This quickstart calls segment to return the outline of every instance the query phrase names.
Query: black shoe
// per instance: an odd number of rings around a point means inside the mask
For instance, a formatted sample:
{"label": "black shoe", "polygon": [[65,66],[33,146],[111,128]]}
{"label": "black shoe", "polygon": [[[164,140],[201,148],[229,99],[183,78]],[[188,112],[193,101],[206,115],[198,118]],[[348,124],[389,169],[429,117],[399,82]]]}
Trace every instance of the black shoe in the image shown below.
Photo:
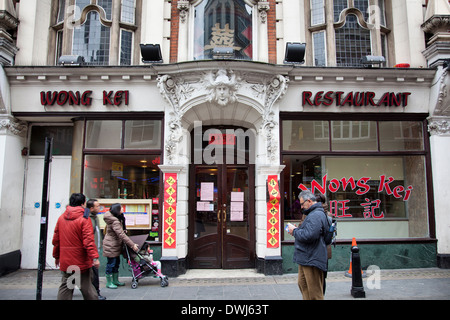
{"label": "black shoe", "polygon": [[98,300],[106,300],[106,297],[102,296],[103,295],[98,294]]}

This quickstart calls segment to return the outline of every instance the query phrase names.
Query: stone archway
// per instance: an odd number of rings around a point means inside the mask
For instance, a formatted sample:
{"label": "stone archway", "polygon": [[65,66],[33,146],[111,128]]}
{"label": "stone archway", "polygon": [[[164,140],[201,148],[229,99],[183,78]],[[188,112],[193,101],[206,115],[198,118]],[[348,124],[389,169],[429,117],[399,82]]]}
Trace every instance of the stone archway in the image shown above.
{"label": "stone archway", "polygon": [[289,79],[282,75],[259,74],[255,72],[239,72],[222,68],[195,73],[190,72],[183,75],[162,75],[158,77],[158,86],[162,95],[171,106],[166,122],[165,158],[168,164],[175,164],[180,142],[191,124],[188,119],[194,117],[192,112],[196,113],[197,118],[204,118],[197,110],[208,110],[208,116],[203,120],[211,122],[222,119],[234,122],[246,121],[239,119],[236,112],[239,108],[248,114],[259,126],[254,129],[266,140],[266,159],[262,162],[268,164],[278,161],[278,140],[275,133],[278,127],[277,120],[278,116],[274,110],[274,105],[286,92],[288,85]]}
{"label": "stone archway", "polygon": [[[190,191],[190,167],[191,163],[190,133],[196,121],[201,121],[203,125],[227,125],[255,130],[257,154],[254,165],[253,183],[254,195],[254,229],[258,225],[263,225],[268,213],[257,209],[266,207],[266,180],[268,174],[279,174],[281,170],[278,148],[279,141],[278,118],[278,108],[275,104],[286,92],[289,79],[282,75],[273,75],[270,70],[254,71],[253,65],[246,65],[246,69],[242,69],[238,71],[222,68],[205,63],[202,68],[198,65],[194,68],[158,76],[158,87],[161,94],[168,103],[165,114],[164,164],[159,166],[164,173],[177,173],[177,182],[176,225],[171,224],[172,230],[176,230],[176,245],[169,248],[163,246],[161,260],[175,268],[188,257],[189,239],[189,206],[193,204],[189,197]],[[253,248],[259,261],[267,256],[281,258],[281,247],[274,249],[267,249],[264,237],[256,237],[256,244]],[[267,230],[254,230],[255,233],[266,234]],[[163,212],[163,221],[170,217]]]}

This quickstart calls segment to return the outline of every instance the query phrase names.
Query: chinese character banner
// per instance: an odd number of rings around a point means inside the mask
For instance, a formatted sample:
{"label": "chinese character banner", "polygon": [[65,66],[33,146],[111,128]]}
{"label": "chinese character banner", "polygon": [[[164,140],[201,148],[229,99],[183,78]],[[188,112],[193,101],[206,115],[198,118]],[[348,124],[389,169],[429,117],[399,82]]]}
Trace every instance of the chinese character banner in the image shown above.
{"label": "chinese character banner", "polygon": [[176,211],[177,189],[177,173],[164,173],[164,189],[163,222],[163,242],[164,248],[169,249],[176,248]]}
{"label": "chinese character banner", "polygon": [[279,209],[280,211],[280,199],[281,199],[277,177],[277,175],[268,175],[268,186],[269,200],[267,203],[267,248],[278,248],[280,240],[279,224],[280,216]]}

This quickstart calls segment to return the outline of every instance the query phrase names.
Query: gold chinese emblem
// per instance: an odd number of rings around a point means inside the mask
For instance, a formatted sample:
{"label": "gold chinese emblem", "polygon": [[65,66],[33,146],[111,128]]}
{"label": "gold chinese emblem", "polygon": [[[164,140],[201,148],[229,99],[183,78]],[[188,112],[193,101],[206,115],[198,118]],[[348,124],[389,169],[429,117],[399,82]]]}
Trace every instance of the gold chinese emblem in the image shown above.
{"label": "gold chinese emblem", "polygon": [[220,29],[220,23],[216,23],[214,27],[212,28],[211,39],[210,44],[205,46],[205,50],[212,49],[216,47],[230,47],[236,50],[240,50],[241,48],[242,47],[234,46],[234,30],[229,29],[229,24],[226,24],[224,29]]}

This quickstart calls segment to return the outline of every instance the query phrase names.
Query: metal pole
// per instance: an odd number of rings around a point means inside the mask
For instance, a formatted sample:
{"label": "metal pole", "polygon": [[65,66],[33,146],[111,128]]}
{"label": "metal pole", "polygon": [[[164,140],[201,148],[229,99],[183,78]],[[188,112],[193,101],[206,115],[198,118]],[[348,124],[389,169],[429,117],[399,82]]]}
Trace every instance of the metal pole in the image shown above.
{"label": "metal pole", "polygon": [[48,197],[49,175],[50,163],[52,160],[52,148],[53,138],[45,137],[45,156],[44,165],[43,186],[42,193],[41,210],[40,229],[39,252],[38,264],[37,285],[36,300],[42,300],[42,292],[43,272],[45,268],[46,260],[47,233],[48,225],[48,216],[49,204]]}

